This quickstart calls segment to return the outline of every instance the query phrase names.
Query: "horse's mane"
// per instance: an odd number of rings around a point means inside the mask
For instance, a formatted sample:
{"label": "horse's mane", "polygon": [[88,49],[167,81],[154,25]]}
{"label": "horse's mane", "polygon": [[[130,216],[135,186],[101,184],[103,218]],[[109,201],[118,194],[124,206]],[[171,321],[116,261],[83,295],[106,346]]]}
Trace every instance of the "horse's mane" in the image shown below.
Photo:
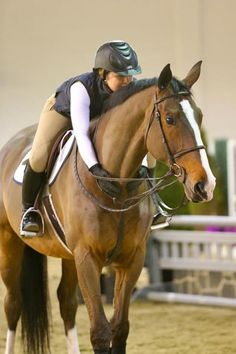
{"label": "horse's mane", "polygon": [[154,78],[137,80],[133,81],[126,86],[123,87],[113,93],[112,94],[104,104],[103,107],[103,113],[104,113],[113,108],[121,104],[128,99],[128,98],[141,91],[152,86],[157,85],[157,80],[158,80],[155,76]]}
{"label": "horse's mane", "polygon": [[[111,109],[121,104],[127,100],[130,97],[139,92],[152,86],[157,85],[158,79],[159,78],[153,77],[155,78],[136,80],[114,92],[105,102],[103,106],[103,109],[102,113],[105,113]],[[191,94],[190,90],[179,80],[175,77],[173,77],[171,83],[172,88],[174,92],[174,93],[183,92],[187,92]]]}
{"label": "horse's mane", "polygon": [[[104,102],[103,106],[102,115],[113,108],[125,102],[129,98],[135,94],[139,92],[152,86],[157,85],[158,79],[157,77],[153,77],[155,78],[145,79],[135,80],[126,86],[123,87],[116,91]],[[171,81],[171,86],[174,92],[174,93],[183,92],[187,92],[192,95],[191,91],[184,85],[182,81],[179,80],[174,76]],[[98,122],[100,117],[97,117],[90,122],[90,134],[93,136]]]}

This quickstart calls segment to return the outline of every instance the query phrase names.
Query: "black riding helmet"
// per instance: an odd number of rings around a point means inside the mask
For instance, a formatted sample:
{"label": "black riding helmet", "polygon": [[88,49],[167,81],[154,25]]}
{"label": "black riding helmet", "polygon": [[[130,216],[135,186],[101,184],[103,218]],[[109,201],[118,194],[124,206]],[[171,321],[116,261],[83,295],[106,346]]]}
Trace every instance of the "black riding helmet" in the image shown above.
{"label": "black riding helmet", "polygon": [[123,41],[113,41],[104,44],[98,49],[96,54],[95,61],[94,69],[104,69],[107,71],[111,71],[123,76],[135,75],[141,73],[141,68],[138,62],[137,56],[135,52],[131,46],[127,43]]}

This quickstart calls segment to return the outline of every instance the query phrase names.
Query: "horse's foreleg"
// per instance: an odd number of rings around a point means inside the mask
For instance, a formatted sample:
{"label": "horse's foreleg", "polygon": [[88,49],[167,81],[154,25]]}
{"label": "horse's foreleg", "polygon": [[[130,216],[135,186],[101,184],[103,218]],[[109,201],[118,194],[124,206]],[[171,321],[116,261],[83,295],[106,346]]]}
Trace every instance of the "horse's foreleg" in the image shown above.
{"label": "horse's foreleg", "polygon": [[61,316],[64,322],[65,331],[67,340],[67,350],[68,354],[80,354],[78,339],[75,321],[76,313],[78,305],[78,282],[76,270],[75,266],[74,261],[66,260],[62,260],[62,275],[60,283],[57,292],[58,297],[60,306],[60,310]]}
{"label": "horse's foreleg", "polygon": [[144,261],[144,249],[138,248],[133,258],[129,265],[125,268],[121,268],[119,267],[116,271],[116,278],[114,300],[114,314],[111,320],[112,332],[112,354],[126,354],[126,342],[129,332],[129,323],[128,318],[130,298],[132,293],[133,289],[142,269]]}
{"label": "horse's foreleg", "polygon": [[88,250],[84,249],[85,250],[80,249],[75,258],[78,277],[80,287],[83,297],[85,303],[87,308],[90,320],[91,327],[90,332],[90,338],[95,354],[106,354],[110,353],[109,351],[111,339],[111,332],[110,325],[106,318],[103,307],[101,299],[100,278],[101,270],[102,266],[98,264],[95,258]]}
{"label": "horse's foreleg", "polygon": [[13,232],[10,228],[3,228],[0,231],[1,235],[0,240],[0,271],[2,279],[6,287],[6,295],[4,301],[4,308],[7,320],[8,326],[6,341],[6,345],[5,354],[13,354],[14,352],[15,336],[17,324],[21,314],[21,298],[20,283],[21,267],[22,257],[24,245]]}

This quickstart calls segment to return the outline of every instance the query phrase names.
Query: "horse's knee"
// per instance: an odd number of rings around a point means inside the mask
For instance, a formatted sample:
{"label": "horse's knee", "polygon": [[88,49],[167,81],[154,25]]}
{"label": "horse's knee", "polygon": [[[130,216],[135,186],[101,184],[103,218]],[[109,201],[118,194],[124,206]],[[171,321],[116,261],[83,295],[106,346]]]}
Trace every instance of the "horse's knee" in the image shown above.
{"label": "horse's knee", "polygon": [[109,324],[108,321],[103,321],[103,323],[97,324],[90,330],[90,338],[95,354],[100,353],[104,354],[109,353],[110,344],[112,336],[111,329]]}

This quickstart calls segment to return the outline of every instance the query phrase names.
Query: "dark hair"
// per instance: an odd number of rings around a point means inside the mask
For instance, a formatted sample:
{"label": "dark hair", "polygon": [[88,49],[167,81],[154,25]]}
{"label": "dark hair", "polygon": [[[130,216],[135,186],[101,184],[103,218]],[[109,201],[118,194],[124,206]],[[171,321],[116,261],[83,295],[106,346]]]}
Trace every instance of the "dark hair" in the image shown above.
{"label": "dark hair", "polygon": [[152,79],[147,79],[135,80],[130,83],[127,85],[112,93],[108,100],[104,102],[103,109],[103,113],[104,113],[113,108],[121,104],[128,99],[128,98],[137,93],[152,86],[157,85],[157,78],[150,78]]}

